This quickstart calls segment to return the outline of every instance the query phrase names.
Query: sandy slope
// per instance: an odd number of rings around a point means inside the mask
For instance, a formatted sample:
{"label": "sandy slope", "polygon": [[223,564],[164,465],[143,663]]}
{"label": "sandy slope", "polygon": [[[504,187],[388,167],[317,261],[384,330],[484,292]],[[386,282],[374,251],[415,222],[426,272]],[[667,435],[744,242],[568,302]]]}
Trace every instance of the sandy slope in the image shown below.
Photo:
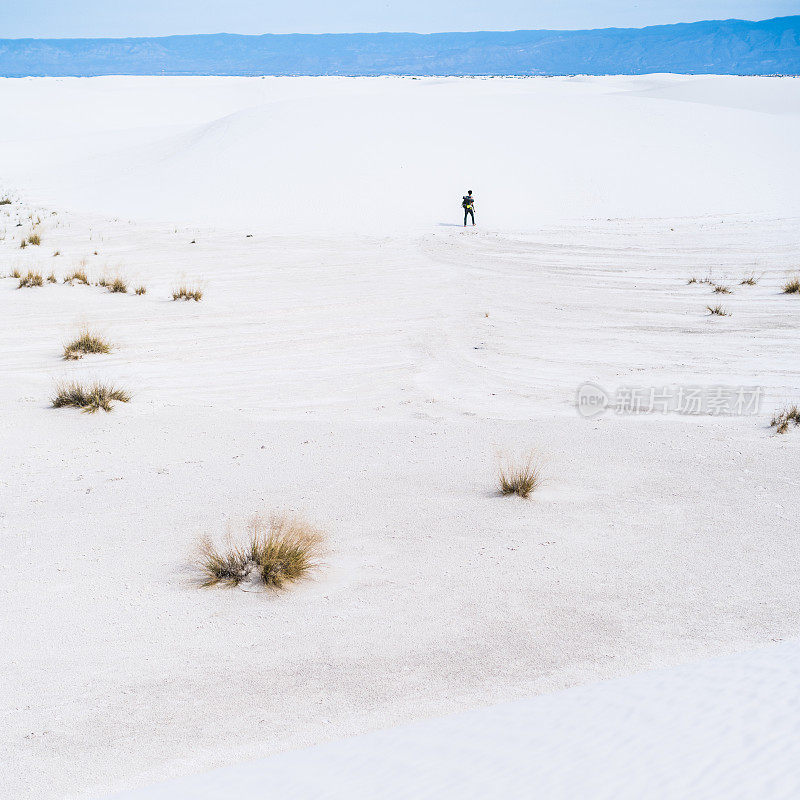
{"label": "sandy slope", "polygon": [[[560,81],[258,81],[122,79],[0,82],[4,123],[0,167],[18,204],[0,207],[2,273],[33,266],[62,275],[84,258],[91,275],[118,270],[149,287],[144,297],[110,295],[95,287],[48,286],[27,291],[0,280],[0,340],[4,345],[0,605],[2,624],[3,784],[14,798],[86,797],[364,731],[797,636],[798,435],[775,438],[766,427],[771,409],[800,396],[798,300],[778,292],[785,275],[797,267],[798,81],[657,78]],[[197,536],[277,506],[303,512],[330,533],[328,565],[318,580],[280,597],[194,589],[186,563]],[[761,415],[745,418],[576,416],[574,390],[586,379],[607,386],[685,384],[762,385],[767,392]],[[453,158],[431,175],[432,156],[403,177],[411,127],[444,154],[448,114],[474,106],[494,111],[478,117],[471,141],[482,229],[453,229],[466,169]],[[63,375],[111,377],[134,392],[134,402],[97,417],[46,408],[53,381]],[[545,456],[549,481],[532,503],[493,495],[496,454],[534,447]],[[499,147],[497,130],[520,114],[534,121],[543,107],[565,132],[579,129],[588,149],[565,137],[548,162],[533,164],[525,137],[512,131]],[[59,359],[61,343],[84,321],[100,327],[117,346],[112,356],[67,364]],[[733,316],[711,321],[703,308],[715,296],[685,279],[710,272],[736,289],[725,301]],[[342,159],[298,132],[323,109],[335,112]],[[182,274],[206,287],[200,304],[172,304],[168,292]],[[42,247],[18,249],[31,214],[41,216]],[[374,145],[364,176],[347,180],[365,140]],[[402,109],[407,128],[376,119],[389,109]],[[352,139],[367,115],[376,138]],[[63,132],[44,128],[46,114],[65,119]],[[530,204],[526,187],[534,170],[541,190]],[[756,287],[737,286],[753,270],[764,276]],[[253,142],[272,142],[262,161]],[[564,208],[594,220],[564,220]],[[537,218],[551,196],[550,222]]]}
{"label": "sandy slope", "polygon": [[236,796],[259,796],[265,789],[286,800],[307,800],[379,797],[394,800],[453,798],[510,800],[520,798],[620,800],[656,797],[665,800],[751,800],[755,798],[791,800],[800,794],[800,777],[795,766],[800,758],[800,645],[793,643],[760,651],[604,683],[302,750],[118,796],[118,800],[220,800]]}

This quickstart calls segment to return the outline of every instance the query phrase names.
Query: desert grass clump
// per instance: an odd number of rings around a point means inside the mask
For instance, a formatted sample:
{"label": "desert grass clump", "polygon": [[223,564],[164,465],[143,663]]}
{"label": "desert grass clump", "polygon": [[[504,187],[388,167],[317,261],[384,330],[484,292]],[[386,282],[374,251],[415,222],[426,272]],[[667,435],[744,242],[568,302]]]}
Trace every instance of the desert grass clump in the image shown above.
{"label": "desert grass clump", "polygon": [[229,542],[226,548],[220,549],[207,537],[200,541],[197,564],[202,574],[202,587],[209,587],[221,584],[234,588],[245,582],[260,584],[268,588],[281,589],[288,584],[307,578],[312,571],[320,566],[324,537],[323,533],[297,518],[278,514],[266,521],[259,517],[253,518],[247,528],[244,540],[240,545]]}
{"label": "desert grass clump", "polygon": [[743,279],[739,284],[745,286],[743,285],[753,286],[757,285],[759,278],[756,277],[754,273],[752,273]]}
{"label": "desert grass clump", "polygon": [[48,275],[47,279],[48,283],[57,283],[57,279],[54,273],[52,272]]}
{"label": "desert grass clump", "polygon": [[145,286],[141,285],[135,289],[135,294],[138,295],[142,295],[146,294],[147,290]]}
{"label": "desert grass clump", "polygon": [[29,245],[38,246],[41,244],[41,239],[39,235],[34,233],[29,236],[27,240]]}
{"label": "desert grass clump", "polygon": [[28,244],[28,243],[27,239],[22,239],[21,243],[20,244],[20,248],[23,249],[27,248]]}
{"label": "desert grass clump", "polygon": [[7,197],[3,197],[0,201],[0,206],[12,204],[12,200]]}
{"label": "desert grass clump", "polygon": [[202,298],[203,294],[201,290],[197,288],[191,288],[183,285],[173,290],[172,297],[173,301],[182,300],[188,301],[192,300],[199,302]]}
{"label": "desert grass clump", "polygon": [[508,462],[500,466],[499,476],[498,480],[500,493],[505,496],[516,495],[525,499],[542,485],[542,471],[540,466],[536,464],[533,456],[529,456],[524,462]]}
{"label": "desert grass clump", "polygon": [[76,281],[85,285],[89,285],[89,280],[84,269],[80,268],[75,270],[70,274],[65,277],[63,282],[72,284]]}
{"label": "desert grass clump", "polygon": [[41,274],[37,272],[29,271],[26,276],[20,277],[18,288],[33,287],[39,287],[43,286],[43,279]]}
{"label": "desert grass clump", "polygon": [[127,283],[122,277],[117,277],[105,284],[105,285],[109,292],[114,293],[127,293],[128,290]]}
{"label": "desert grass clump", "polygon": [[732,290],[727,286],[715,284],[713,288],[714,293],[721,294],[731,294]]}
{"label": "desert grass clump", "polygon": [[72,407],[78,408],[84,412],[93,413],[101,409],[109,412],[113,407],[111,402],[130,402],[130,396],[127,392],[111,385],[98,381],[85,385],[77,381],[58,383],[52,402],[53,408]]}
{"label": "desert grass clump", "polygon": [[64,346],[63,358],[66,360],[77,360],[88,354],[109,354],[112,346],[101,337],[84,328],[76,338]]}
{"label": "desert grass clump", "polygon": [[792,405],[775,414],[771,421],[771,427],[775,427],[777,433],[782,434],[788,433],[789,428],[792,423],[795,426],[800,426],[800,406],[796,405]]}
{"label": "desert grass clump", "polygon": [[783,287],[783,293],[788,294],[800,294],[800,277],[792,277]]}
{"label": "desert grass clump", "polygon": [[20,279],[21,275],[19,269],[17,268],[13,268],[10,277],[16,279]]}
{"label": "desert grass clump", "polygon": [[713,306],[707,305],[706,307],[710,314],[710,315],[725,316],[730,316],[730,313],[720,304]]}

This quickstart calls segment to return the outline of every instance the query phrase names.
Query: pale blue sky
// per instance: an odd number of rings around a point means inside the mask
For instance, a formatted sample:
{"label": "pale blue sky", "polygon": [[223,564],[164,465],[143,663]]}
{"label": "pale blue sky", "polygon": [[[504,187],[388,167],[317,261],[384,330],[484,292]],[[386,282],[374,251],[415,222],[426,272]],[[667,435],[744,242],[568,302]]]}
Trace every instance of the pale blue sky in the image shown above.
{"label": "pale blue sky", "polygon": [[800,13],[800,0],[589,0],[390,0],[227,0],[223,2],[203,0],[0,0],[0,38],[41,37],[149,36],[173,34],[230,32],[243,33],[413,31],[503,30],[549,28],[639,27],[653,24],[725,18],[761,19]]}

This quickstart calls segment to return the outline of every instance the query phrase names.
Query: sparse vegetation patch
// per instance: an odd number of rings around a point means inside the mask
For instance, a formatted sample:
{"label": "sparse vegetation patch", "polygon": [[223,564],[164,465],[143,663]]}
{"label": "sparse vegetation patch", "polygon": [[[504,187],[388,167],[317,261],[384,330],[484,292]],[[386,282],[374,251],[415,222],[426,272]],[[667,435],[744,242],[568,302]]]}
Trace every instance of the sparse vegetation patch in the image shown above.
{"label": "sparse vegetation patch", "polygon": [[711,315],[724,316],[730,316],[730,314],[722,305],[718,304],[714,306],[707,305],[706,307]]}
{"label": "sparse vegetation patch", "polygon": [[120,277],[116,277],[111,281],[105,284],[105,285],[109,292],[114,293],[127,293],[127,282]]}
{"label": "sparse vegetation patch", "polygon": [[28,238],[28,244],[38,246],[42,243],[39,234],[31,234]]}
{"label": "sparse vegetation patch", "polygon": [[84,269],[80,268],[65,276],[64,283],[68,283],[72,284],[76,281],[85,285],[89,285],[89,280]]}
{"label": "sparse vegetation patch", "polygon": [[278,589],[309,576],[312,571],[320,566],[324,534],[300,519],[279,514],[266,521],[256,516],[248,525],[243,542],[239,544],[228,543],[226,547],[220,549],[207,537],[200,541],[197,564],[203,576],[202,587],[209,587],[221,584],[231,587],[239,586],[245,582]]}
{"label": "sparse vegetation patch", "polygon": [[40,273],[31,271],[29,271],[26,276],[20,278],[20,280],[18,288],[33,287],[39,287],[43,286],[43,279]]}
{"label": "sparse vegetation patch", "polygon": [[85,385],[77,381],[58,383],[52,402],[53,408],[72,407],[79,408],[82,412],[94,413],[100,409],[111,411],[113,402],[129,402],[130,396],[127,392],[111,385],[98,381]]}
{"label": "sparse vegetation patch", "polygon": [[173,290],[173,301],[182,300],[188,301],[193,300],[198,302],[202,299],[203,293],[199,288],[191,288],[183,285]]}
{"label": "sparse vegetation patch", "polygon": [[106,354],[110,352],[111,348],[110,344],[101,337],[91,332],[87,329],[83,329],[76,339],[64,346],[63,358],[66,360],[77,360],[88,354]]}
{"label": "sparse vegetation patch", "polygon": [[499,473],[499,485],[500,493],[505,496],[516,495],[522,498],[527,498],[542,484],[542,471],[531,454],[524,462],[508,462],[501,465]]}
{"label": "sparse vegetation patch", "polygon": [[723,294],[730,294],[732,293],[730,288],[726,286],[722,285],[714,285],[713,289],[714,293]]}
{"label": "sparse vegetation patch", "polygon": [[783,287],[783,293],[790,294],[800,294],[800,277],[792,277]]}
{"label": "sparse vegetation patch", "polygon": [[800,406],[796,405],[792,405],[777,413],[773,417],[771,423],[771,427],[775,427],[777,433],[782,434],[787,433],[791,425],[800,426]]}
{"label": "sparse vegetation patch", "polygon": [[57,280],[55,275],[52,271],[46,280],[50,283],[57,283]]}
{"label": "sparse vegetation patch", "polygon": [[141,285],[135,289],[135,294],[138,295],[142,295],[146,294],[147,290],[145,286]]}
{"label": "sparse vegetation patch", "polygon": [[740,285],[744,285],[753,286],[757,285],[759,278],[756,277],[754,273],[752,273],[743,279],[740,283]]}

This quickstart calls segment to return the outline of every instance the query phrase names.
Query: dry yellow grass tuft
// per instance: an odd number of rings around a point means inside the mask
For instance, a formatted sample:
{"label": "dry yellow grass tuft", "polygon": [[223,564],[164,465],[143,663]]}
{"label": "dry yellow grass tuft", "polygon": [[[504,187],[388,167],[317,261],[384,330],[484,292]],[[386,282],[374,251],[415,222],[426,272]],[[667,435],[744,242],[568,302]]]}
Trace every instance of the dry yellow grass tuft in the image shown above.
{"label": "dry yellow grass tuft", "polygon": [[714,285],[713,289],[714,293],[723,294],[731,294],[732,292],[730,288],[726,286],[722,285]]}
{"label": "dry yellow grass tuft", "polygon": [[43,286],[43,279],[40,273],[31,271],[29,271],[26,276],[20,278],[18,288]]}
{"label": "dry yellow grass tuft", "polygon": [[280,589],[288,584],[308,577],[313,570],[319,567],[323,550],[324,534],[299,518],[283,515],[274,515],[266,522],[260,517],[254,517],[249,524],[242,544],[234,545],[229,541],[227,547],[221,550],[207,536],[199,542],[197,565],[203,575],[202,586],[208,587],[220,584],[235,587],[246,581],[256,581],[266,587]]}
{"label": "dry yellow grass tuft", "polygon": [[145,286],[141,285],[135,289],[135,294],[138,295],[142,295],[146,294],[147,290]]}
{"label": "dry yellow grass tuft", "polygon": [[790,294],[800,294],[800,277],[792,277],[783,287],[783,293]]}
{"label": "dry yellow grass tuft", "polygon": [[534,456],[530,455],[525,461],[517,462],[508,462],[500,466],[499,477],[499,485],[500,493],[505,496],[516,495],[522,498],[528,498],[531,493],[541,486],[542,480],[542,468],[537,464]]}
{"label": "dry yellow grass tuft", "polygon": [[127,293],[127,282],[120,277],[115,277],[111,282],[106,285],[110,293]]}
{"label": "dry yellow grass tuft", "polygon": [[52,271],[48,276],[47,281],[50,283],[57,283],[57,280],[55,275]]}
{"label": "dry yellow grass tuft", "polygon": [[63,357],[66,360],[77,360],[88,354],[109,354],[112,346],[101,337],[83,328],[77,338],[64,346]]}
{"label": "dry yellow grass tuft", "polygon": [[726,316],[730,316],[730,314],[722,305],[718,304],[714,306],[707,305],[706,307],[711,315]]}
{"label": "dry yellow grass tuft", "polygon": [[70,274],[65,277],[63,282],[72,284],[76,281],[85,285],[89,285],[89,280],[84,269],[80,267],[80,269],[75,270]]}
{"label": "dry yellow grass tuft", "polygon": [[790,423],[800,427],[800,406],[796,405],[792,405],[777,413],[773,417],[771,423],[771,427],[775,427],[777,433],[782,434],[788,433]]}
{"label": "dry yellow grass tuft", "polygon": [[14,268],[9,276],[15,279],[20,279],[21,275],[19,270],[18,268]]}
{"label": "dry yellow grass tuft", "polygon": [[28,244],[38,246],[42,243],[39,234],[31,234],[28,238]]}
{"label": "dry yellow grass tuft", "polygon": [[52,402],[53,408],[72,407],[78,408],[84,412],[93,413],[101,409],[107,412],[111,410],[113,401],[124,402],[129,402],[130,396],[127,392],[111,385],[96,381],[85,386],[77,381],[58,383]]}
{"label": "dry yellow grass tuft", "polygon": [[201,290],[197,288],[192,288],[182,285],[173,291],[172,297],[174,301],[180,300],[191,301],[189,300],[200,301],[202,298],[203,294]]}

